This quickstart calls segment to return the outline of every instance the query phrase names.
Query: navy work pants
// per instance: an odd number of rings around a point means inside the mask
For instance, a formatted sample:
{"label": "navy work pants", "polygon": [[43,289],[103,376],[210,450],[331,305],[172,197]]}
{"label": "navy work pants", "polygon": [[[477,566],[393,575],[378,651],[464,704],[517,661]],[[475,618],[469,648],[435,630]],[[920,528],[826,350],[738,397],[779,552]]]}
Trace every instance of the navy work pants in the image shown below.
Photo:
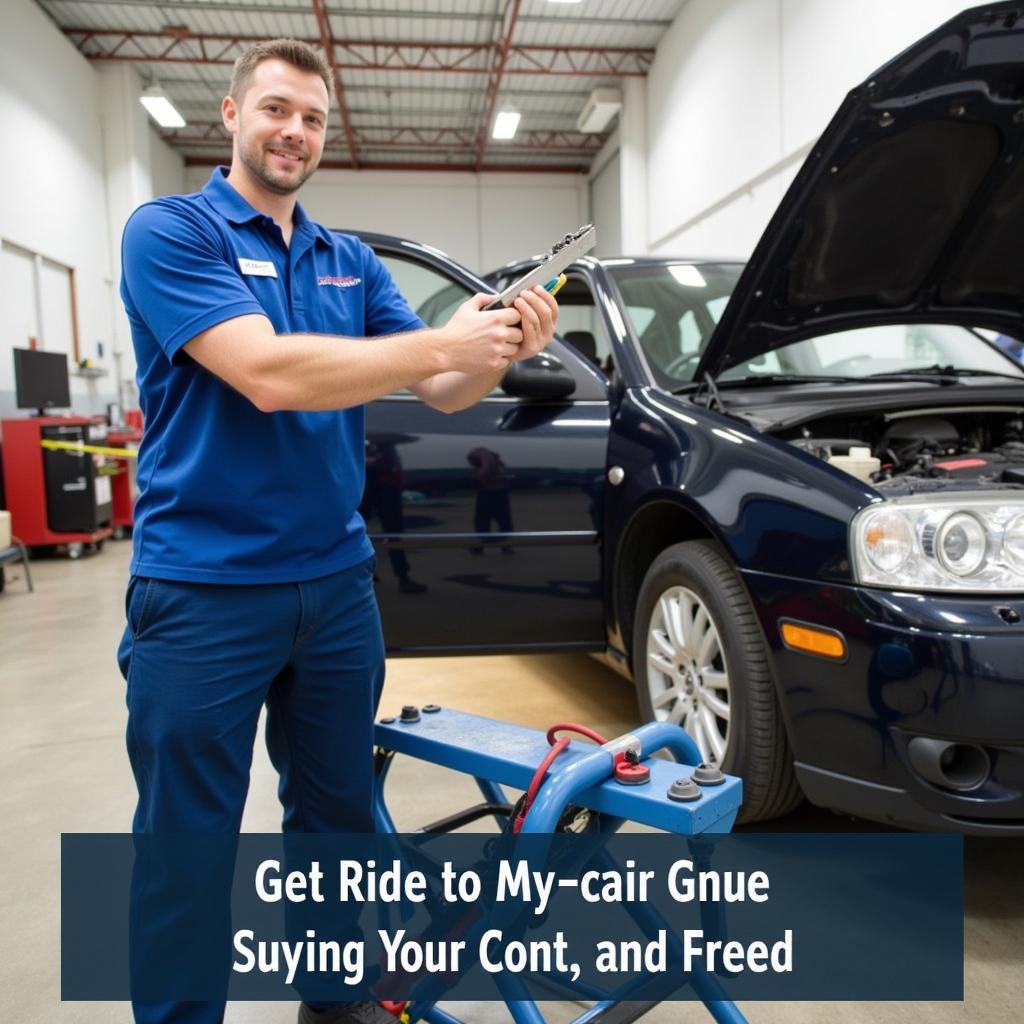
{"label": "navy work pants", "polygon": [[[373,833],[372,728],[383,679],[383,643],[373,587],[373,559],[330,576],[296,584],[224,586],[132,578],[126,597],[127,625],[117,658],[127,682],[127,748],[139,795],[133,826],[135,834],[190,833],[236,834],[240,828],[259,713],[267,705],[266,747],[278,772],[284,832]],[[135,1019],[143,1024],[214,1024],[223,1017],[224,1003],[134,1003]],[[160,949],[159,925],[148,921],[136,898],[132,956],[146,958],[147,948]],[[222,907],[204,909],[227,920],[229,893],[224,891]]]}

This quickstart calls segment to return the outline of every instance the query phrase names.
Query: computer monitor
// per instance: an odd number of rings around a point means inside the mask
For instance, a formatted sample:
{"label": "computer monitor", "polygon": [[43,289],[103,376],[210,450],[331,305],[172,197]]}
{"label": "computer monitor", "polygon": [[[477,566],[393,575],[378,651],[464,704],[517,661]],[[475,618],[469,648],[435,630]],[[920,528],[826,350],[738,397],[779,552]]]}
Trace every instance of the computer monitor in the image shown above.
{"label": "computer monitor", "polygon": [[61,409],[71,407],[67,358],[66,354],[14,348],[13,353],[17,408],[37,409],[41,416],[48,409]]}

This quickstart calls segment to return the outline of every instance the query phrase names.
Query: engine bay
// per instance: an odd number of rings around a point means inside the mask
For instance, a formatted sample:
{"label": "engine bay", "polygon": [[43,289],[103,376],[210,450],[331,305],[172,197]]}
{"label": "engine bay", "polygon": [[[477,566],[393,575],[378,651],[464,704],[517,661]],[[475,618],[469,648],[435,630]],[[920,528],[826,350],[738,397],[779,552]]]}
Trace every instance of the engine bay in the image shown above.
{"label": "engine bay", "polygon": [[845,414],[819,418],[775,435],[781,439],[825,461],[867,449],[879,463],[879,469],[862,477],[883,494],[898,496],[947,491],[1024,488],[1024,410],[974,408],[933,411],[893,411],[864,414]]}

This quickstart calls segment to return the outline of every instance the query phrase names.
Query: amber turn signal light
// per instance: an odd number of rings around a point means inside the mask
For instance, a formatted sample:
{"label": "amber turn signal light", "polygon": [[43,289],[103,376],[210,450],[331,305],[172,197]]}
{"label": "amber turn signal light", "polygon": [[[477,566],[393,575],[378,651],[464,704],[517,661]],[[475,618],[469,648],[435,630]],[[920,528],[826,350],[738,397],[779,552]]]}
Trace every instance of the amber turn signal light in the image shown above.
{"label": "amber turn signal light", "polygon": [[784,644],[791,649],[835,660],[845,660],[848,652],[844,638],[838,632],[789,621],[781,621],[780,630]]}

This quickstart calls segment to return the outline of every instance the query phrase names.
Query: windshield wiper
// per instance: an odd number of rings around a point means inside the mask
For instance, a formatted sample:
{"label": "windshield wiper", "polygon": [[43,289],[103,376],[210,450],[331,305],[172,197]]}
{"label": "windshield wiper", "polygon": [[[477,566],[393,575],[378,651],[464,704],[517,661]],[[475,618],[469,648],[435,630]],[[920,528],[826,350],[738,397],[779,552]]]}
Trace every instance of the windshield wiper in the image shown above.
{"label": "windshield wiper", "polygon": [[[717,378],[714,383],[720,388],[726,388],[736,386],[755,386],[798,383],[848,383],[852,378],[842,376],[828,375],[774,374],[757,374],[741,378]],[[674,390],[672,394],[682,394],[688,392],[697,383],[697,394],[705,387],[704,382],[693,382]]]}
{"label": "windshield wiper", "polygon": [[992,376],[1017,380],[1024,383],[1024,377],[992,371],[968,368],[958,368],[951,365],[943,366],[935,364],[927,367],[871,374],[860,379],[878,381],[910,382],[923,381],[933,382],[942,386],[956,385],[962,377]]}
{"label": "windshield wiper", "polygon": [[1019,382],[1024,383],[1024,375],[1004,373],[999,371],[968,368],[958,368],[946,367],[943,372],[952,374],[958,377],[986,377],[986,376],[1010,379]]}

